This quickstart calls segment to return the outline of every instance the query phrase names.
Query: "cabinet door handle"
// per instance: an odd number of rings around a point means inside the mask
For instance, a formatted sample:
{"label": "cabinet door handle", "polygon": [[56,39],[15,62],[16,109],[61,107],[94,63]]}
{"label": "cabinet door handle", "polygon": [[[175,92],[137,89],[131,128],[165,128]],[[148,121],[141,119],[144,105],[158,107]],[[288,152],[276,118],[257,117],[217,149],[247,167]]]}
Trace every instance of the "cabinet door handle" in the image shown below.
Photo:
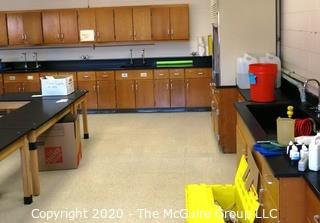
{"label": "cabinet door handle", "polygon": [[100,32],[98,30],[96,33],[96,37],[99,38],[100,38]]}
{"label": "cabinet door handle", "polygon": [[96,85],[93,85],[93,91],[96,92]]}
{"label": "cabinet door handle", "polygon": [[170,29],[168,27],[167,34],[170,35]]}
{"label": "cabinet door handle", "polygon": [[186,88],[189,89],[189,83],[187,81],[186,86]]}
{"label": "cabinet door handle", "polygon": [[169,83],[166,84],[167,90],[169,89]]}
{"label": "cabinet door handle", "polygon": [[62,32],[61,34],[61,38],[63,41],[64,37],[64,34]]}
{"label": "cabinet door handle", "polygon": [[97,87],[96,85],[97,91],[98,93],[100,90],[99,82],[97,82]]}
{"label": "cabinet door handle", "polygon": [[173,89],[173,83],[170,84],[171,89]]}
{"label": "cabinet door handle", "polygon": [[171,30],[171,35],[175,34],[174,33],[173,27]]}
{"label": "cabinet door handle", "polygon": [[314,215],[314,222],[316,223],[320,223],[320,214],[316,215]]}
{"label": "cabinet door handle", "polygon": [[136,92],[138,89],[138,83],[136,83],[135,86]]}
{"label": "cabinet door handle", "polygon": [[266,182],[268,185],[272,185],[273,183],[272,179],[270,179],[270,175],[265,175],[264,178]]}
{"label": "cabinet door handle", "polygon": [[61,39],[60,34],[59,32],[57,35],[57,39],[61,40],[59,39]]}
{"label": "cabinet door handle", "polygon": [[24,40],[27,40],[27,34],[24,34]]}

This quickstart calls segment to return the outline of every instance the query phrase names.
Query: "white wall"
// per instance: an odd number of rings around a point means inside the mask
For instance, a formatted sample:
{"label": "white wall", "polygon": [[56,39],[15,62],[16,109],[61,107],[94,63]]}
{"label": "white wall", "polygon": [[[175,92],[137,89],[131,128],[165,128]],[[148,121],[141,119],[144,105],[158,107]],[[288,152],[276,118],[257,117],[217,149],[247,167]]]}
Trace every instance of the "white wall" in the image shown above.
{"label": "white wall", "polygon": [[80,55],[89,55],[91,59],[125,58],[129,58],[129,50],[130,48],[134,49],[134,57],[140,57],[141,49],[145,48],[147,57],[185,56],[189,56],[191,52],[196,51],[197,45],[196,38],[199,36],[206,36],[211,34],[209,0],[156,0],[158,1],[147,0],[66,0],[0,0],[0,7],[1,11],[20,10],[45,9],[62,8],[76,8],[87,7],[89,2],[90,7],[95,7],[129,5],[143,5],[166,4],[170,4],[185,3],[189,4],[190,10],[190,41],[162,42],[156,42],[152,45],[126,46],[117,46],[101,47],[93,49],[89,47],[87,48],[75,48],[53,49],[16,50],[0,50],[0,57],[5,61],[11,61],[24,60],[21,56],[21,52],[28,52],[28,59],[32,60],[31,56],[32,52],[38,52],[39,60],[59,60],[80,59]]}
{"label": "white wall", "polygon": [[320,0],[282,0],[282,10],[281,14],[282,22],[282,29],[281,31],[282,39],[281,43],[283,66],[287,69],[296,73],[295,77],[303,81],[307,78],[315,78],[320,80],[320,7]]}
{"label": "white wall", "polygon": [[255,55],[262,55],[268,52],[274,54],[276,50],[276,11],[275,0],[221,0],[219,3],[220,13],[219,17],[220,21],[219,23],[221,43],[221,53],[220,57],[221,63],[221,85],[235,85],[236,79],[236,60],[245,53],[249,53]]}

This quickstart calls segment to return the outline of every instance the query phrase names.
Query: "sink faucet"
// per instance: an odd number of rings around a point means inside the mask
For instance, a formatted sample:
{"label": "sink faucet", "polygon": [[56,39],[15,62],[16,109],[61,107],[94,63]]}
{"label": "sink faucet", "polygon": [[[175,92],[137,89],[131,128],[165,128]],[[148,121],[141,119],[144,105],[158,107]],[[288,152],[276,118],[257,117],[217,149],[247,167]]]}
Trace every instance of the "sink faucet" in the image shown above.
{"label": "sink faucet", "polygon": [[24,65],[24,68],[27,69],[28,69],[27,60],[27,53],[25,52],[23,53],[22,54],[24,58],[24,63],[25,61]]}
{"label": "sink faucet", "polygon": [[145,57],[145,49],[142,49],[142,63],[145,64],[146,64]]}
{"label": "sink faucet", "polygon": [[38,53],[37,52],[33,52],[33,57],[35,60],[36,65],[36,69],[39,69],[41,65],[38,63]]}
{"label": "sink faucet", "polygon": [[135,63],[133,61],[133,49],[130,49],[130,64],[131,64]]}
{"label": "sink faucet", "polygon": [[318,87],[318,100],[317,111],[320,112],[320,82],[318,80],[314,79],[309,79],[305,81],[304,84],[304,89],[306,89],[308,85],[308,83],[312,81],[317,83]]}

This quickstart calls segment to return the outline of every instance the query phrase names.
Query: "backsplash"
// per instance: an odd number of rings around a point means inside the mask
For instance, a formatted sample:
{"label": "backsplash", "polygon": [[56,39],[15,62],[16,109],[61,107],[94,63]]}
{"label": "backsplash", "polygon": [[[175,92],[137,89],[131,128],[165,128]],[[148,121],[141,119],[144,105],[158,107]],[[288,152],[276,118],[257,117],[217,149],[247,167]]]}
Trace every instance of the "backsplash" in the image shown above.
{"label": "backsplash", "polygon": [[281,32],[282,38],[281,45],[283,65],[285,68],[296,73],[296,78],[303,80],[309,78],[313,78],[320,79],[320,29],[319,25],[320,21],[320,1],[308,0],[301,1],[297,0],[285,0],[281,2],[282,10],[281,14],[282,26]]}

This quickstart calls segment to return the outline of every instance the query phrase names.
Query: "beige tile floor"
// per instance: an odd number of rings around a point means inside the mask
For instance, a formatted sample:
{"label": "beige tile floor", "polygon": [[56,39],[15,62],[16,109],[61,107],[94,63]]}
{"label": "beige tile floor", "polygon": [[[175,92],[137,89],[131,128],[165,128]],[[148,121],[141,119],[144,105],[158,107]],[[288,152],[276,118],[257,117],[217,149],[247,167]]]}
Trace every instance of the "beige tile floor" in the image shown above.
{"label": "beige tile floor", "polygon": [[[184,208],[184,185],[192,183],[230,183],[234,178],[236,155],[222,154],[213,138],[210,121],[210,113],[206,112],[199,113],[174,113],[89,115],[90,140],[84,141],[83,158],[80,167],[76,170],[41,172],[41,196],[34,198],[34,203],[29,206],[23,206],[22,199],[18,152],[0,163],[0,222],[22,223],[39,222],[113,222],[133,223],[137,222],[180,223],[184,222],[183,218],[163,217],[163,211],[172,209],[178,211]],[[141,211],[142,217],[137,209],[145,209],[154,213],[159,212],[160,217],[151,219]],[[120,219],[108,219],[112,214],[113,209],[118,209]],[[44,220],[52,214],[62,213],[57,220]],[[77,219],[71,221],[77,208]]]}

